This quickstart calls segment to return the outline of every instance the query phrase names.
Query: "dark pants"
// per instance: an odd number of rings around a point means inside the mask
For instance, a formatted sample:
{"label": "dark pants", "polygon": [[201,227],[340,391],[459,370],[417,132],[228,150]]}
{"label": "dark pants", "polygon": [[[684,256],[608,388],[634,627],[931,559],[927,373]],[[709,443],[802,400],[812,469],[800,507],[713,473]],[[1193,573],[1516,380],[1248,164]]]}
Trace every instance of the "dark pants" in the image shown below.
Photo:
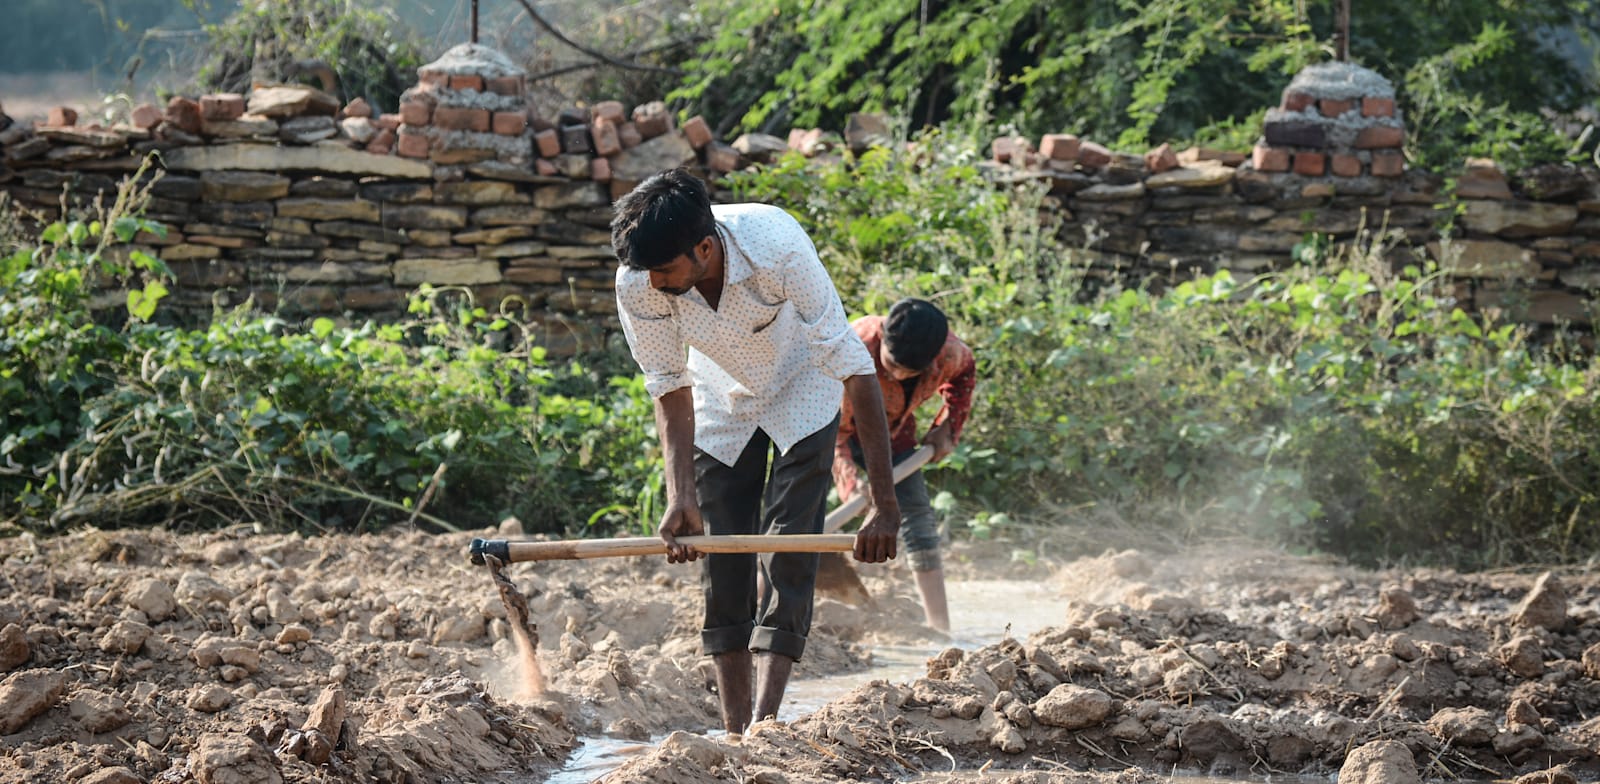
{"label": "dark pants", "polygon": [[[933,508],[925,481],[919,468],[897,484],[895,491],[901,514],[901,523],[898,536],[901,549],[913,571],[922,572],[943,568],[940,547],[942,542],[937,514]],[[858,441],[852,437],[849,444],[857,465],[864,468],[864,458]],[[915,452],[913,448],[892,455],[892,463],[897,466]]]}
{"label": "dark pants", "polygon": [[[758,429],[731,468],[697,449],[694,462],[697,495],[708,533],[719,535],[778,534],[809,534],[822,533],[838,419],[794,445],[787,454],[773,454],[768,468],[771,439]],[[803,653],[812,618],[814,586],[819,557],[817,553],[775,553],[763,554],[712,554],[705,557],[702,578],[706,606],[701,640],[704,652],[711,655],[739,650],[768,651],[799,659]],[[769,589],[758,603],[756,580],[758,568]]]}

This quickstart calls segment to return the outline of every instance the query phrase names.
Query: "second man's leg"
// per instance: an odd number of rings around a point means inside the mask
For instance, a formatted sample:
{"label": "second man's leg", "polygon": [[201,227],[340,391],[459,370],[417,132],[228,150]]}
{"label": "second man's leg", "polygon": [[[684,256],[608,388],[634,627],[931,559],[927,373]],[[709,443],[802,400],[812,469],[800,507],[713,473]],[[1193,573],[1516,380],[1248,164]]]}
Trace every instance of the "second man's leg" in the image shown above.
{"label": "second man's leg", "polygon": [[900,536],[902,547],[915,577],[928,625],[941,631],[949,631],[950,624],[940,546],[937,515],[932,507],[922,471],[918,470],[896,485],[896,494],[902,517]]}

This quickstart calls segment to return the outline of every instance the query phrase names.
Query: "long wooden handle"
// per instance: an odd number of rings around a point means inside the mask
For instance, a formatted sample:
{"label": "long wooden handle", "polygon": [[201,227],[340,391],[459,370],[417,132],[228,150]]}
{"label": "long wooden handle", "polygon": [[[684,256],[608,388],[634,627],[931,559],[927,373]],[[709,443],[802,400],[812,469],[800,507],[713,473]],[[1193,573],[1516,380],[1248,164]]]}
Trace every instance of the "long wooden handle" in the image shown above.
{"label": "long wooden handle", "polygon": [[[628,537],[624,538],[540,542],[474,539],[471,546],[471,561],[482,565],[484,555],[491,555],[504,562],[589,559],[595,558],[666,554],[665,542],[655,537]],[[852,534],[796,534],[792,535],[706,535],[677,537],[677,541],[705,553],[834,552],[848,552],[853,549],[856,537]]]}
{"label": "long wooden handle", "polygon": [[[853,497],[839,506],[826,517],[823,530],[829,534],[835,532],[866,509],[868,505],[867,492],[857,492]],[[897,484],[930,461],[934,453],[933,446],[924,445],[893,467],[893,480]]]}

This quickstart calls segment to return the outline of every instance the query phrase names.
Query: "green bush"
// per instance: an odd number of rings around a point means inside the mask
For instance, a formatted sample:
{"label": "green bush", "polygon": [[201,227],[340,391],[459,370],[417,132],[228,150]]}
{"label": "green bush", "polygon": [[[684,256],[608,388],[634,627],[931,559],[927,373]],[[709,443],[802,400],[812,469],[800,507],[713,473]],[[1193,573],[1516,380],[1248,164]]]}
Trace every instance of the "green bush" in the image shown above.
{"label": "green bush", "polygon": [[980,380],[975,410],[962,445],[932,481],[958,499],[952,517],[979,532],[991,530],[997,513],[1032,513],[1052,524],[1067,510],[1182,538],[1236,535],[1375,561],[1411,558],[1469,565],[1585,557],[1600,541],[1591,523],[1600,486],[1600,463],[1586,446],[1596,438],[1600,364],[1556,347],[1530,347],[1522,330],[1456,309],[1449,285],[1426,260],[1396,272],[1385,262],[1395,238],[1373,231],[1342,248],[1314,236],[1303,266],[1244,281],[1222,272],[1158,292],[1137,288],[1090,289],[1075,253],[1057,243],[1037,185],[992,184],[973,166],[975,143],[934,134],[917,138],[913,153],[876,149],[859,158],[802,165],[797,159],[734,176],[739,195],[782,203],[806,225],[853,312],[881,312],[900,295],[936,299],[978,355]]}
{"label": "green bush", "polygon": [[[192,330],[149,323],[160,297],[165,269],[156,259],[116,247],[147,225],[127,215],[135,200],[127,199],[101,222],[73,221],[48,227],[38,247],[14,249],[0,266],[0,419],[0,519],[24,528],[48,530],[83,524],[211,526],[250,522],[276,529],[368,529],[405,521],[440,527],[486,525],[515,514],[532,530],[561,531],[583,527],[595,509],[616,502],[618,488],[638,494],[653,482],[651,408],[640,384],[589,372],[579,363],[553,368],[514,315],[492,313],[451,289],[419,291],[408,318],[397,324],[341,326],[322,318],[304,328],[245,310],[216,314],[209,328]],[[118,327],[90,308],[95,293],[127,285],[137,272],[125,322]],[[110,262],[123,255],[131,267]]]}

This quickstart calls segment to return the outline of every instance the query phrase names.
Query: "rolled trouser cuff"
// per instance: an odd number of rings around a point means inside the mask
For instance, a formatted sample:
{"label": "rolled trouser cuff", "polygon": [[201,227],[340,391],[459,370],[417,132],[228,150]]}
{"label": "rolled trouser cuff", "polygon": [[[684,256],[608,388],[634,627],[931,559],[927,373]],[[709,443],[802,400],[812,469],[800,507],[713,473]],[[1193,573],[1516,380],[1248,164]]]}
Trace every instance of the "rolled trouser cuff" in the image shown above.
{"label": "rolled trouser cuff", "polygon": [[752,621],[747,623],[702,630],[701,635],[703,652],[707,655],[713,655],[735,651],[743,651],[752,647],[752,631],[755,627]]}
{"label": "rolled trouser cuff", "polygon": [[936,546],[930,549],[920,550],[907,550],[906,555],[911,569],[916,572],[924,572],[942,569],[942,558],[939,548]]}
{"label": "rolled trouser cuff", "polygon": [[749,638],[749,649],[756,652],[769,652],[784,655],[796,660],[800,659],[805,649],[807,638],[802,635],[767,626],[756,626]]}

